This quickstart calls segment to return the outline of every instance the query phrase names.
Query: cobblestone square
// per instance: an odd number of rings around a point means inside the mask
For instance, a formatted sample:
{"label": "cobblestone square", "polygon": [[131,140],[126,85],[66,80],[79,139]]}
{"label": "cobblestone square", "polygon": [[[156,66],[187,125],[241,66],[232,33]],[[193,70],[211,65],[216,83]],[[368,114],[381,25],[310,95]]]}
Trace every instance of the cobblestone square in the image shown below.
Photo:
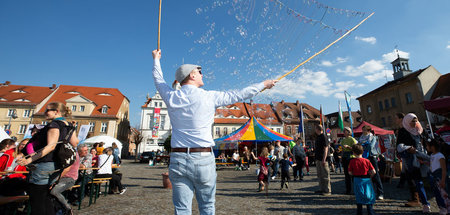
{"label": "cobblestone square", "polygon": [[[353,196],[344,195],[344,175],[332,173],[332,196],[323,196],[313,193],[318,189],[316,180],[315,167],[310,168],[311,174],[305,177],[303,182],[291,182],[288,189],[280,190],[280,180],[276,179],[270,183],[269,194],[266,198],[265,192],[256,193],[258,185],[256,180],[255,168],[254,164],[249,171],[235,171],[230,167],[220,168],[217,173],[216,214],[356,214],[356,208],[355,201]],[[162,178],[161,174],[167,171],[167,166],[163,165],[151,167],[146,164],[125,160],[120,170],[123,174],[122,182],[128,189],[124,195],[117,194],[99,197],[96,204],[87,207],[88,202],[86,198],[80,211],[74,211],[77,214],[173,214],[173,206],[171,200],[171,189],[162,189]],[[403,206],[409,194],[406,188],[401,189],[395,188],[399,178],[394,178],[391,184],[385,181],[385,200],[377,201],[374,208],[377,214],[421,214],[421,208],[408,208]],[[438,210],[433,197],[430,201],[433,211],[436,215]],[[193,208],[193,214],[198,214],[197,206],[194,199]]]}

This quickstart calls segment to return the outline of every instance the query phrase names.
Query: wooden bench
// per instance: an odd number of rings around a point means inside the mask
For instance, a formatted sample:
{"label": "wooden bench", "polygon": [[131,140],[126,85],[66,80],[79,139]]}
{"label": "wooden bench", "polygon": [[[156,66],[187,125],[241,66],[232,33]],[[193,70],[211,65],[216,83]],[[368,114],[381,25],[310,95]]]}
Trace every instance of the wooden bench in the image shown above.
{"label": "wooden bench", "polygon": [[4,212],[7,214],[16,214],[20,205],[14,203],[21,203],[28,202],[25,207],[24,212],[25,210],[27,215],[31,214],[29,199],[29,196],[27,195],[22,195],[20,196],[0,196],[0,205],[3,209],[2,212]]}

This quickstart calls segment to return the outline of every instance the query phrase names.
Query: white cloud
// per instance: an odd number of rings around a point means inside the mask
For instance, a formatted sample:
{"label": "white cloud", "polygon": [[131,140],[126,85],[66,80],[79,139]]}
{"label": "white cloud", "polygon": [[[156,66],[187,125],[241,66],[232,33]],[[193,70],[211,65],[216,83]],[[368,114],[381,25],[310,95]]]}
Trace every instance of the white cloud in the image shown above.
{"label": "white cloud", "polygon": [[348,57],[342,58],[344,57],[337,57],[334,61],[324,60],[320,63],[321,66],[330,67],[335,66],[335,65],[347,62],[349,58]]}
{"label": "white cloud", "polygon": [[353,87],[360,87],[360,84],[355,83],[355,81],[342,81],[334,83],[331,81],[326,73],[322,71],[315,72],[307,69],[303,69],[300,73],[300,76],[293,79],[282,79],[272,90],[266,91],[268,95],[284,95],[297,98],[305,98],[307,94],[319,95],[320,96],[327,97],[331,95],[335,97],[340,96],[340,93]]}
{"label": "white cloud", "polygon": [[384,70],[368,75],[365,76],[365,77],[368,81],[373,82],[382,79],[383,79],[387,77],[389,81],[390,80],[393,78],[391,70]]}
{"label": "white cloud", "polygon": [[450,49],[450,44],[445,47],[448,49]]}
{"label": "white cloud", "polygon": [[348,61],[350,59],[347,57],[343,58],[341,57],[337,57],[336,60],[337,63],[344,63]]}
{"label": "white cloud", "polygon": [[[393,52],[387,53],[382,55],[382,58],[383,62],[389,62],[389,63],[395,60],[396,58],[397,60],[397,51],[395,50],[391,51]],[[398,55],[403,58],[409,58],[410,54],[410,53],[399,50],[398,51]]]}
{"label": "white cloud", "polygon": [[343,73],[348,76],[354,77],[361,76],[368,73],[373,73],[378,71],[384,68],[384,67],[381,61],[373,60],[373,59],[363,63],[363,64],[357,67],[356,67],[349,65],[344,68],[346,69],[337,69],[337,72],[342,73]]}
{"label": "white cloud", "polygon": [[[369,60],[365,62],[359,66],[348,65],[343,69],[337,69],[337,72],[342,73],[347,76],[353,77],[364,76],[367,80],[371,82],[376,81],[382,79],[386,77],[391,81],[393,77],[392,75],[392,71],[387,68],[391,68],[389,63],[397,58],[397,53],[394,49],[394,51],[382,55],[380,60],[374,59]],[[410,53],[398,50],[399,57],[409,58]],[[364,84],[360,87],[365,86]]]}
{"label": "white cloud", "polygon": [[376,38],[374,37],[361,37],[357,36],[356,35],[355,40],[357,40],[361,41],[366,42],[373,45],[374,44],[376,43]]}
{"label": "white cloud", "polygon": [[321,66],[330,67],[335,65],[330,61],[324,60],[321,62]]}

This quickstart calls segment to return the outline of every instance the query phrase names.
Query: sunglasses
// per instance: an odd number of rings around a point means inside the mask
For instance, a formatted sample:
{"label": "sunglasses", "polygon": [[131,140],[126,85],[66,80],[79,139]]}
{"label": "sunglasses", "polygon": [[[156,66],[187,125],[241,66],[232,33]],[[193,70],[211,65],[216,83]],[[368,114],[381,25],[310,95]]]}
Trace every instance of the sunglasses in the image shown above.
{"label": "sunglasses", "polygon": [[50,111],[57,111],[57,109],[46,109],[45,112],[46,113]]}
{"label": "sunglasses", "polygon": [[202,74],[201,70],[202,68],[201,67],[197,67],[199,74]]}

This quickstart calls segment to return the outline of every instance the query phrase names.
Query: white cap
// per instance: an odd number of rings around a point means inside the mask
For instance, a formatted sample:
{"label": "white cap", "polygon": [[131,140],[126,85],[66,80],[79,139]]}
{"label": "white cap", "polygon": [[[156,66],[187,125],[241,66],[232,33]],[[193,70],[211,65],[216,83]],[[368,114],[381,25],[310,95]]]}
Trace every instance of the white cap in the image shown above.
{"label": "white cap", "polygon": [[180,83],[182,83],[185,78],[195,69],[201,69],[201,66],[190,64],[184,64],[180,66],[176,71],[175,79]]}

